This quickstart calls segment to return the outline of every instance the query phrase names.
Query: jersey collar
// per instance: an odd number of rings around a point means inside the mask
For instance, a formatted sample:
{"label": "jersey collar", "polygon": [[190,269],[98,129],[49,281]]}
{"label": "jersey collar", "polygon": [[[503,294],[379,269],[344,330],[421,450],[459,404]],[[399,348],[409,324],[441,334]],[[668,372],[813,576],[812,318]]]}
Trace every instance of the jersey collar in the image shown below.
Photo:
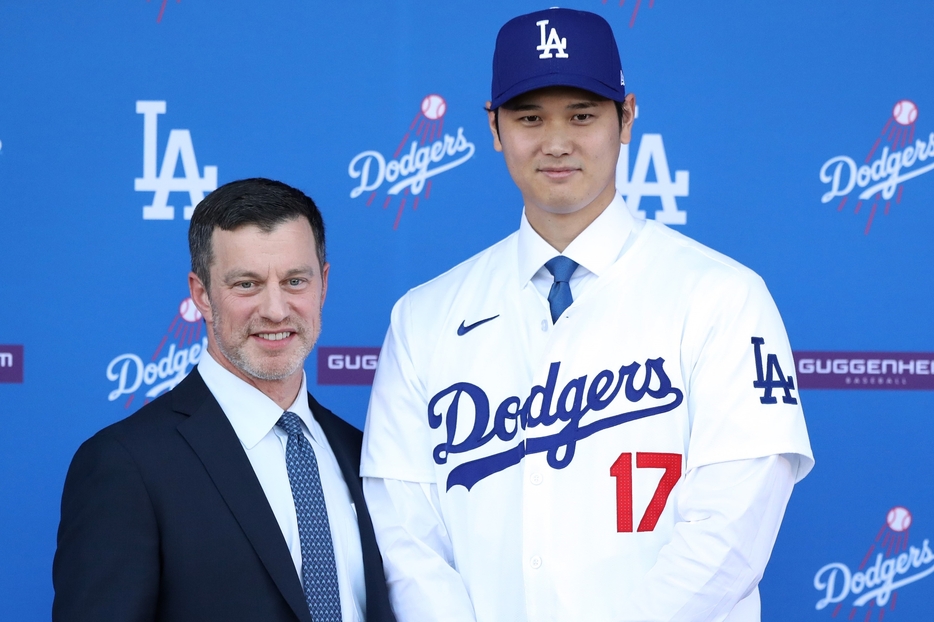
{"label": "jersey collar", "polygon": [[[634,219],[621,196],[618,193],[604,211],[583,231],[571,242],[562,254],[570,258],[589,271],[599,277],[621,256],[624,247],[634,228]],[[529,223],[523,209],[518,234],[518,248],[519,286],[524,287],[546,262],[559,253],[535,231]]]}

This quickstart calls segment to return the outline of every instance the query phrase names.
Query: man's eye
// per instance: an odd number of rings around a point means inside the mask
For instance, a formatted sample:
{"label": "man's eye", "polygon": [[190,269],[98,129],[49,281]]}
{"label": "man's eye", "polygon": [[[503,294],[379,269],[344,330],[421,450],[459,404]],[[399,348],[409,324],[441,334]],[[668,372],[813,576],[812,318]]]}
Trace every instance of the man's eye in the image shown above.
{"label": "man's eye", "polygon": [[293,279],[289,279],[289,282],[290,286],[294,287],[298,287],[304,282],[303,279],[297,278],[291,278]]}
{"label": "man's eye", "polygon": [[527,123],[535,123],[539,121],[540,121],[540,117],[537,115],[527,115],[520,118],[520,121]]}
{"label": "man's eye", "polygon": [[247,290],[252,288],[254,284],[251,282],[241,282],[236,284],[236,287],[240,289]]}
{"label": "man's eye", "polygon": [[574,121],[582,122],[587,121],[593,117],[593,115],[589,113],[580,113],[573,116]]}

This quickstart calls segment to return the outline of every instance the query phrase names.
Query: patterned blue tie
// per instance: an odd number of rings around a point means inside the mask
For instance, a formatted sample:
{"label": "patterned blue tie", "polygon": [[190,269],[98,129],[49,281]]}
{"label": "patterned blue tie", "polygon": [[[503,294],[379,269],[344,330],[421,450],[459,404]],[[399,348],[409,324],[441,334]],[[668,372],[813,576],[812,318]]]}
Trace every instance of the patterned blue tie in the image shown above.
{"label": "patterned blue tie", "polygon": [[301,420],[296,414],[286,411],[276,424],[288,434],[286,449],[286,462],[297,518],[301,546],[302,568],[302,582],[306,601],[314,622],[342,622],[336,565],[325,500],[321,484],[317,462],[312,446],[302,432]]}
{"label": "patterned blue tie", "polygon": [[576,262],[567,257],[559,255],[545,263],[545,267],[554,276],[554,282],[548,296],[553,324],[560,316],[573,302],[569,281],[574,272],[578,266]]}

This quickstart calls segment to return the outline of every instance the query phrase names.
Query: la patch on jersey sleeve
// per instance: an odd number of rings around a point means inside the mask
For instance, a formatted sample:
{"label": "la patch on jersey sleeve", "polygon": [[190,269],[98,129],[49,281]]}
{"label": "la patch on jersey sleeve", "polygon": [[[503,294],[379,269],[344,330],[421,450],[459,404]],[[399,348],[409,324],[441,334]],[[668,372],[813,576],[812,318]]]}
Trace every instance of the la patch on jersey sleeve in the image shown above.
{"label": "la patch on jersey sleeve", "polygon": [[802,479],[813,466],[813,462],[796,381],[793,356],[780,315],[762,280],[748,271],[742,278],[723,279],[718,275],[697,289],[698,297],[688,318],[684,342],[699,345],[686,348],[683,361],[689,410],[692,420],[688,460],[688,469],[717,462],[784,454],[797,463],[797,480]]}

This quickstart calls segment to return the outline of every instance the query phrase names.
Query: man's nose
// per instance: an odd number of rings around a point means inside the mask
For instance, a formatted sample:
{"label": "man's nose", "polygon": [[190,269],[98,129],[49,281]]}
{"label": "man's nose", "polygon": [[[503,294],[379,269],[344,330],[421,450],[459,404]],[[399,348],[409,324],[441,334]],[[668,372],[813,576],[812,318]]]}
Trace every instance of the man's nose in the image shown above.
{"label": "man's nose", "polygon": [[262,294],[262,298],[259,310],[262,317],[273,323],[278,323],[285,319],[289,315],[288,306],[287,295],[278,284],[266,288]]}
{"label": "man's nose", "polygon": [[569,134],[565,128],[558,124],[547,127],[542,142],[542,152],[547,155],[559,157],[572,153],[572,142]]}

